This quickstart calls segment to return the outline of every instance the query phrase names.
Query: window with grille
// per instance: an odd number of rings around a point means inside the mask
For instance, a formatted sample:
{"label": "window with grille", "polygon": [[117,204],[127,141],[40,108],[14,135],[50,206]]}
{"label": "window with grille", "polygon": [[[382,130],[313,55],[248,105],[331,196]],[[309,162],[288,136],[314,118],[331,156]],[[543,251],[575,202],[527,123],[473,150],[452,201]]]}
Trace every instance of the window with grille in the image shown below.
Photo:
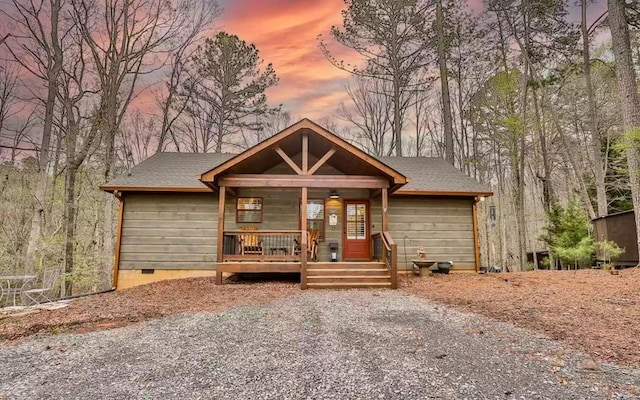
{"label": "window with grille", "polygon": [[346,205],[346,221],[347,239],[367,239],[367,205],[363,203],[360,204],[355,203]]}
{"label": "window with grille", "polygon": [[325,237],[325,208],[324,199],[307,199],[307,230],[317,230],[319,233],[319,240],[323,241]]}
{"label": "window with grille", "polygon": [[263,215],[263,197],[237,197],[236,218],[236,223],[261,223]]}

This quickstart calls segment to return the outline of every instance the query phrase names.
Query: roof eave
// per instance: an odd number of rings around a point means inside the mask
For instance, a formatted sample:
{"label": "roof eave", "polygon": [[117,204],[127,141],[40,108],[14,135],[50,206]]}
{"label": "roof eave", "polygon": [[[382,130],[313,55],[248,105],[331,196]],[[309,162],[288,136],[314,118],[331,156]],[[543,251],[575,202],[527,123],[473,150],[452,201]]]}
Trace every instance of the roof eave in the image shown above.
{"label": "roof eave", "polygon": [[494,193],[490,191],[469,191],[465,192],[453,191],[436,191],[414,190],[406,190],[400,189],[394,192],[395,195],[420,196],[430,196],[453,197],[491,197]]}
{"label": "roof eave", "polygon": [[192,193],[205,192],[210,192],[214,191],[209,187],[205,186],[192,187],[158,186],[129,186],[107,185],[103,185],[99,187],[103,191],[111,193],[116,190],[120,192],[187,192]]}

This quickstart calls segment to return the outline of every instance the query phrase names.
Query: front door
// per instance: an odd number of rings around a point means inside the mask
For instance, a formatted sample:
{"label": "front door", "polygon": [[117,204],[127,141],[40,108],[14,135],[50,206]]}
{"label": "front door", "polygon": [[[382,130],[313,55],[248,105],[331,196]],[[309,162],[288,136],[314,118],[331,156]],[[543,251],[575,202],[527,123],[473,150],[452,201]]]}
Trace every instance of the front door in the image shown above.
{"label": "front door", "polygon": [[351,259],[370,260],[370,245],[369,222],[369,204],[367,200],[344,200],[344,214],[345,218],[343,240],[343,258],[347,260]]}

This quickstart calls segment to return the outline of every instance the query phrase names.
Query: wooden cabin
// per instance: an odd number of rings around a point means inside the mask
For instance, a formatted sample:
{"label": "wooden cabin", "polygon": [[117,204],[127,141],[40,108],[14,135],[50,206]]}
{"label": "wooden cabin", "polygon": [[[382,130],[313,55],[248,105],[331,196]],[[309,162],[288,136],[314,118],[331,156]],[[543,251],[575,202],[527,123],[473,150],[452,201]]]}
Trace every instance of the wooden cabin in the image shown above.
{"label": "wooden cabin", "polygon": [[[613,241],[620,247],[626,250],[618,259],[612,261],[612,264],[619,267],[627,267],[639,265],[638,254],[638,246],[636,232],[635,215],[633,210],[629,211],[621,212],[597,218],[592,221],[594,225],[594,234],[597,241]],[[596,252],[596,258],[598,262],[604,262],[604,256],[599,249]]]}
{"label": "wooden cabin", "polygon": [[479,268],[476,202],[492,194],[489,189],[439,158],[373,157],[309,120],[304,119],[274,136],[239,154],[158,153],[136,166],[128,174],[120,176],[100,188],[113,194],[121,201],[114,269],[114,286],[119,289],[165,279],[201,276],[216,276],[216,284],[223,283],[223,274],[238,273],[287,272],[300,273],[301,288],[344,287],[397,287],[398,270],[410,270],[418,248],[426,250],[428,259],[453,262],[453,272],[476,272]]}

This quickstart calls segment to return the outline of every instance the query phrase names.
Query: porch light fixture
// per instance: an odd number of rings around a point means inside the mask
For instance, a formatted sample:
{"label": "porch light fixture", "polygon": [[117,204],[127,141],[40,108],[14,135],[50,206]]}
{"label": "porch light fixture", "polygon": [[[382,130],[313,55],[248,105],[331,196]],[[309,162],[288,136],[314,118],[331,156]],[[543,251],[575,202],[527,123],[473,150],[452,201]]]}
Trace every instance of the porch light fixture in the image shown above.
{"label": "porch light fixture", "polygon": [[332,199],[339,199],[340,197],[338,193],[335,189],[332,189],[329,196],[331,200]]}

